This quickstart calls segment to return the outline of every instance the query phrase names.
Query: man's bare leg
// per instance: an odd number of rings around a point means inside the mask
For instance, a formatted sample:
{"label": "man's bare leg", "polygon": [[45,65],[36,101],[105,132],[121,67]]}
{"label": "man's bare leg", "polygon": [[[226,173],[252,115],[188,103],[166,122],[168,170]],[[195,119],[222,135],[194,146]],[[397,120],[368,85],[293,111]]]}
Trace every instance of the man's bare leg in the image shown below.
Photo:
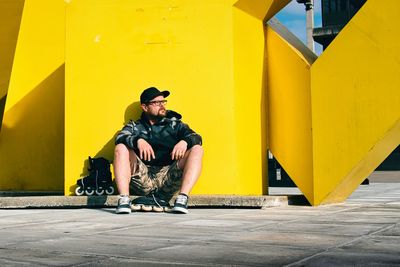
{"label": "man's bare leg", "polygon": [[182,183],[179,194],[175,201],[174,206],[171,210],[171,212],[176,213],[188,213],[187,204],[188,206],[188,196],[192,189],[196,183],[200,175],[202,167],[203,148],[199,145],[195,145],[185,153],[185,156],[178,161],[178,166],[183,172],[182,179]]}
{"label": "man's bare leg", "polygon": [[133,150],[129,149],[123,144],[119,144],[115,146],[114,160],[114,164],[113,162],[115,179],[118,189],[120,195],[129,195],[129,186],[132,173],[136,170],[137,164],[137,158],[135,153]]}
{"label": "man's bare leg", "polygon": [[185,156],[181,159],[180,159],[178,163],[178,167],[183,170],[182,183],[181,187],[180,192],[184,194],[189,195],[189,194],[196,183],[201,173],[202,167],[202,160],[204,152],[203,148],[199,145],[195,145],[185,153]]}

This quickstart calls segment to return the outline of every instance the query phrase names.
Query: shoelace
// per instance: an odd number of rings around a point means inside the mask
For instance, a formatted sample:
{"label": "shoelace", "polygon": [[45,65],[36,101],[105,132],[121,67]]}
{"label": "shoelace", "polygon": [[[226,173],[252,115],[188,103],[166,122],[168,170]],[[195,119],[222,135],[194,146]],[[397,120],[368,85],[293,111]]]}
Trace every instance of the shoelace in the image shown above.
{"label": "shoelace", "polygon": [[183,195],[178,195],[176,201],[176,203],[183,205],[186,205],[187,199],[187,197]]}
{"label": "shoelace", "polygon": [[161,208],[163,207],[158,203],[158,202],[153,193],[151,193],[153,199],[160,209]]}
{"label": "shoelace", "polygon": [[119,204],[128,204],[128,205],[130,204],[130,200],[129,197],[125,196],[123,196],[119,198]]}

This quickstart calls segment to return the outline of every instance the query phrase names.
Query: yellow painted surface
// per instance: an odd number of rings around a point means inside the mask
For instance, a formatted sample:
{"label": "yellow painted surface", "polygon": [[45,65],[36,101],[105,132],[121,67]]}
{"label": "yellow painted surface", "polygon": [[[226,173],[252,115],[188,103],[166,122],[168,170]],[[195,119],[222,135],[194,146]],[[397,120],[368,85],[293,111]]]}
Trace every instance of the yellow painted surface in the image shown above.
{"label": "yellow painted surface", "polygon": [[268,29],[267,35],[268,51],[268,82],[270,127],[269,136],[270,147],[272,152],[307,198],[312,205],[343,202],[360,184],[400,143],[400,44],[399,40],[400,30],[397,26],[397,11],[400,6],[398,1],[387,1],[384,6],[377,0],[369,0],[311,67],[311,76],[301,56],[296,56],[296,51]]}
{"label": "yellow painted surface", "polygon": [[[77,178],[85,172],[85,161],[89,155],[103,156],[112,161],[115,135],[130,118],[137,119],[139,112],[139,95],[143,89],[152,86],[170,90],[168,108],[180,112],[187,123],[203,137],[205,152],[203,173],[193,192],[195,194],[263,194],[263,172],[266,168],[266,127],[263,121],[265,116],[265,94],[263,90],[264,42],[262,20],[233,6],[237,1],[198,0],[108,1],[89,0],[85,1],[72,1],[67,7],[66,71],[65,194],[72,193]],[[271,1],[264,1],[265,13]]]}
{"label": "yellow painted surface", "polygon": [[397,25],[400,2],[395,0],[385,1],[384,6],[379,0],[368,0],[356,15],[333,42],[312,67],[312,107],[314,174],[315,178],[315,197],[314,204],[336,202],[345,200],[357,187],[389,154],[400,142],[400,135],[397,124],[400,118],[400,30]]}
{"label": "yellow painted surface", "polygon": [[[316,205],[343,201],[354,191],[363,179],[371,173],[400,142],[400,51],[399,43],[400,29],[396,28],[396,13],[400,5],[398,1],[390,0],[381,5],[378,0],[369,0],[316,62],[312,66],[296,49],[270,28],[263,28],[262,18],[269,18],[289,1],[253,0],[178,0],[98,1],[29,0],[12,2],[4,0],[14,12],[5,12],[0,18],[0,33],[11,30],[12,34],[0,42],[0,53],[7,59],[0,62],[0,103],[5,109],[0,136],[0,190],[35,191],[64,190],[67,195],[72,193],[77,179],[86,172],[87,156],[103,156],[112,161],[115,135],[129,119],[137,119],[140,113],[139,96],[143,89],[152,86],[170,90],[168,107],[181,113],[185,122],[203,136],[205,152],[203,173],[193,194],[225,194],[258,195],[266,193],[266,152],[267,145],[311,203]],[[18,13],[24,3],[21,23],[18,31]]]}
{"label": "yellow painted surface", "polygon": [[1,129],[1,125],[5,103],[6,95],[8,90],[9,80],[10,80],[12,64],[17,40],[24,2],[24,0],[2,0],[0,3],[0,72],[0,131]]}
{"label": "yellow painted surface", "polygon": [[269,127],[269,146],[272,153],[309,201],[313,199],[313,175],[312,152],[311,111],[310,78],[310,64],[296,50],[271,28],[267,27],[266,35],[267,45],[267,57],[268,105]]}
{"label": "yellow painted surface", "polygon": [[65,16],[64,0],[26,0],[24,6],[20,29],[12,69],[0,138],[0,190],[29,191],[63,190],[64,120],[64,56]]}
{"label": "yellow painted surface", "polygon": [[[263,78],[264,60],[264,36],[262,20],[259,20],[247,13],[235,8],[233,11],[233,46],[234,50],[233,59],[233,87],[225,89],[225,94],[231,94],[234,98],[231,104],[234,108],[232,112],[234,129],[234,138],[233,142],[235,149],[235,154],[236,165],[234,169],[239,176],[236,178],[234,191],[224,191],[227,193],[242,193],[263,194],[266,189],[266,178],[263,174],[263,170],[266,171],[266,119],[261,115],[265,113],[265,89]],[[206,186],[203,192],[207,193],[207,187],[212,187],[212,180]],[[232,181],[227,175],[224,182]],[[249,177],[254,177],[255,179],[249,183]],[[244,53],[244,51],[252,51],[252,53]]]}
{"label": "yellow painted surface", "polygon": [[243,11],[247,14],[261,21],[265,20],[269,20],[271,18],[280,11],[283,7],[287,5],[291,0],[237,0],[234,6]]}

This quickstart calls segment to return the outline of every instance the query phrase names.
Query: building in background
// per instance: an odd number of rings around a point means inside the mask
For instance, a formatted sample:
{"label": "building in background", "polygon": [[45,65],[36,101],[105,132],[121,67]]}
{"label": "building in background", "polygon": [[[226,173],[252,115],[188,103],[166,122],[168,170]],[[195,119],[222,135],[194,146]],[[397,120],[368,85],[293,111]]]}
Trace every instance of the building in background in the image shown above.
{"label": "building in background", "polygon": [[313,33],[314,42],[315,41],[323,46],[325,50],[337,35],[364,4],[367,0],[321,0],[322,26],[318,28],[314,28]]}

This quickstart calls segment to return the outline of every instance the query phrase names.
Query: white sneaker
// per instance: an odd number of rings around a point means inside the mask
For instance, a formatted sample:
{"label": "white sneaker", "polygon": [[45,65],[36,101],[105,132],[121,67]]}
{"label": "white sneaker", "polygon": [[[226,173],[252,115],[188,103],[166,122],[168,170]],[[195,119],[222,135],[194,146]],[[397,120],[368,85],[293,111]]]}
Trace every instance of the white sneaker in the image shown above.
{"label": "white sneaker", "polygon": [[175,202],[174,207],[172,208],[170,212],[175,213],[180,213],[187,214],[188,212],[188,196],[184,194],[179,194],[176,199]]}
{"label": "white sneaker", "polygon": [[116,209],[116,213],[119,214],[130,214],[131,212],[131,202],[129,196],[120,196],[118,201],[118,205]]}

